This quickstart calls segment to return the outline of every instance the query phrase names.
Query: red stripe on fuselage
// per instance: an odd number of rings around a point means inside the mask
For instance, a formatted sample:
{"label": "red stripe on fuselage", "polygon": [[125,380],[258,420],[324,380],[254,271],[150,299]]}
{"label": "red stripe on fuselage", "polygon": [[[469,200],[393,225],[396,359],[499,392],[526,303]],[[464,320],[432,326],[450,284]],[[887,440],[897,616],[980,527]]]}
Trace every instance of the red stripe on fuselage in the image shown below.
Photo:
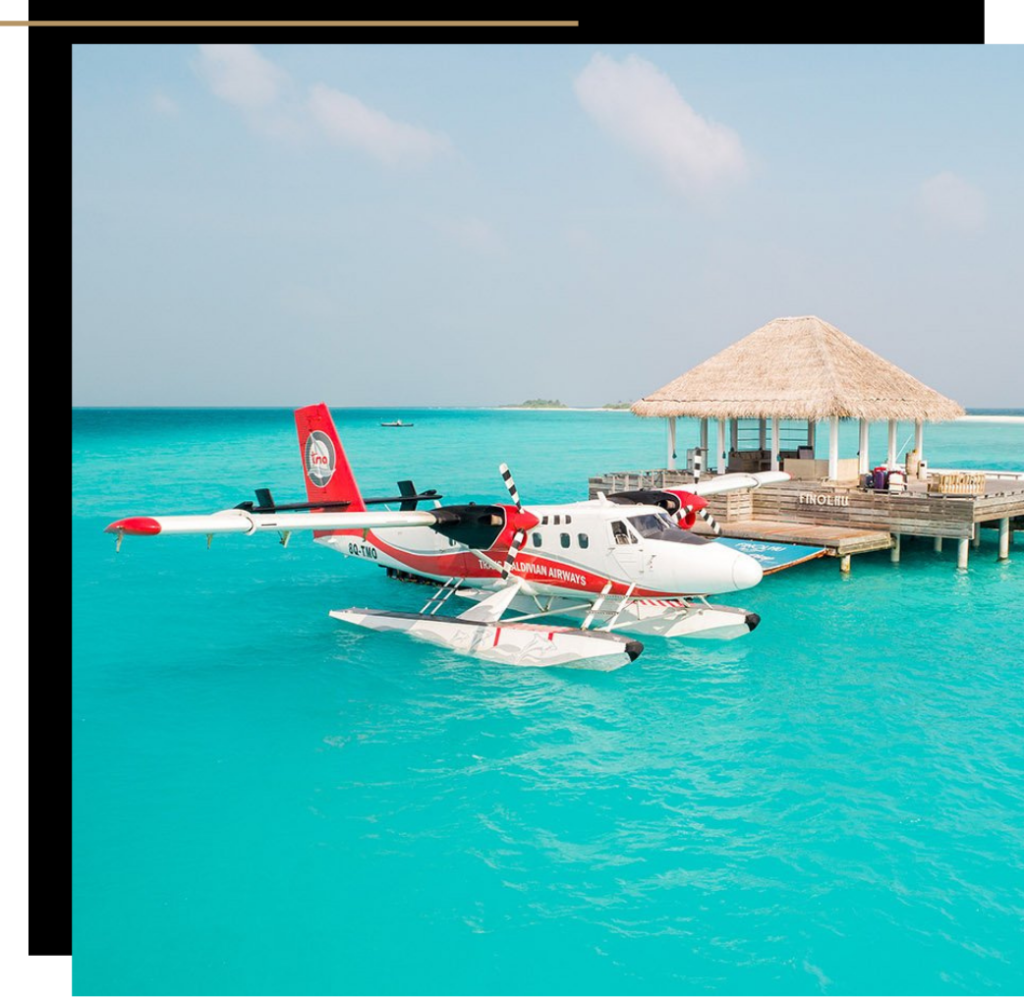
{"label": "red stripe on fuselage", "polygon": [[[500,572],[482,563],[473,553],[466,551],[449,552],[440,550],[437,554],[424,554],[395,547],[371,531],[365,540],[415,573],[430,575],[443,579],[452,577],[487,580],[499,577]],[[533,584],[576,592],[599,594],[610,579],[575,565],[523,551],[518,555],[512,574]],[[662,598],[690,594],[645,588],[637,584],[632,595]],[[507,554],[508,546],[495,546],[482,553],[500,565]],[[610,594],[622,595],[628,590],[630,582],[613,579]],[[350,531],[362,537],[363,531]]]}

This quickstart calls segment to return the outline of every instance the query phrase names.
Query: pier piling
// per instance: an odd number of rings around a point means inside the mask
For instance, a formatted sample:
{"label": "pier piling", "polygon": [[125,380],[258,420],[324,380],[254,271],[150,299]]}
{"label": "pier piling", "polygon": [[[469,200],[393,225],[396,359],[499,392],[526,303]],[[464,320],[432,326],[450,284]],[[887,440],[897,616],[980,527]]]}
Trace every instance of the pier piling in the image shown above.
{"label": "pier piling", "polygon": [[999,560],[1006,560],[1009,556],[1009,518],[1005,517],[999,520]]}
{"label": "pier piling", "polygon": [[968,566],[969,542],[969,538],[958,538],[958,552],[957,567],[961,570],[966,570]]}

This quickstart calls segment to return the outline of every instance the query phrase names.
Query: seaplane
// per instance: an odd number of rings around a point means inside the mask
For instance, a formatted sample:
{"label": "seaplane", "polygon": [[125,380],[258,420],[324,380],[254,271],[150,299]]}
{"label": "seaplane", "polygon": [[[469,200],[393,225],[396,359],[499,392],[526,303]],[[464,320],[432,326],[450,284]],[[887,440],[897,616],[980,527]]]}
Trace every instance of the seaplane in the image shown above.
{"label": "seaplane", "polygon": [[[208,545],[214,534],[277,533],[285,547],[295,531],[312,531],[315,542],[387,570],[391,577],[431,584],[430,596],[418,614],[357,607],[329,611],[331,616],[347,625],[375,631],[394,631],[487,661],[538,667],[561,666],[611,671],[636,659],[644,647],[634,635],[731,639],[753,632],[761,617],[746,609],[710,603],[707,598],[753,588],[764,573],[757,559],[691,530],[699,516],[718,534],[718,525],[708,510],[708,496],[789,479],[787,473],[724,474],[700,481],[701,453],[696,454],[693,487],[599,493],[596,499],[565,504],[524,506],[507,464],[499,467],[510,502],[444,505],[435,489],[419,492],[411,481],[398,482],[399,495],[376,498],[362,496],[328,407],[322,403],[295,410],[307,502],[276,504],[269,489],[256,489],[256,499],[213,514],[131,516],[108,524],[119,551],[125,536],[206,534]],[[472,604],[455,616],[445,612],[453,595]],[[580,621],[577,626],[558,625],[557,619]]]}

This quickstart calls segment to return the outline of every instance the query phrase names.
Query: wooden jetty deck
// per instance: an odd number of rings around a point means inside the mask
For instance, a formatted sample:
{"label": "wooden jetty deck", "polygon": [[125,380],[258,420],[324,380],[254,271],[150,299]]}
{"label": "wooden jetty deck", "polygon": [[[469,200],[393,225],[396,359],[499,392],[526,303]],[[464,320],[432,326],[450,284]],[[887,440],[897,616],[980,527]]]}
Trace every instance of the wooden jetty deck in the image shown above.
{"label": "wooden jetty deck", "polygon": [[[999,529],[999,558],[1007,558],[1014,530],[1024,530],[1024,475],[1010,472],[986,472],[985,492],[978,495],[943,495],[928,491],[926,483],[914,480],[902,493],[864,489],[855,483],[797,480],[709,497],[709,509],[721,526],[723,536],[769,542],[804,544],[825,547],[828,554],[842,559],[842,570],[849,570],[851,554],[891,548],[893,561],[899,561],[902,535],[933,537],[938,548],[944,538],[958,541],[958,567],[966,567],[970,540],[978,545],[981,528]],[[622,490],[692,486],[693,478],[687,471],[661,470],[612,473],[589,479],[589,497]],[[699,520],[696,532],[709,532]]]}
{"label": "wooden jetty deck", "polygon": [[[723,527],[723,535],[733,538],[824,547],[832,557],[892,548],[893,544],[892,533],[882,530],[864,530],[845,527],[800,524],[771,520],[748,520],[731,522]],[[714,531],[699,519],[693,532],[712,536]]]}

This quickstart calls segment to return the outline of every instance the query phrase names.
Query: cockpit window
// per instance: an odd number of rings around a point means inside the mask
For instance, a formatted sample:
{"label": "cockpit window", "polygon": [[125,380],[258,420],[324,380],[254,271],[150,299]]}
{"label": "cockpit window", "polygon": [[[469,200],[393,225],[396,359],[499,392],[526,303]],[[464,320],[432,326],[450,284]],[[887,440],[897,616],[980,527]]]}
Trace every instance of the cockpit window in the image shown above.
{"label": "cockpit window", "polygon": [[636,538],[627,528],[624,522],[620,521],[614,521],[611,525],[614,540],[616,544],[624,545],[638,542]]}
{"label": "cockpit window", "polygon": [[647,514],[631,517],[628,521],[638,533],[645,537],[652,536],[671,530],[678,529],[664,512],[657,514]]}
{"label": "cockpit window", "polygon": [[714,541],[694,534],[690,531],[677,526],[666,513],[647,514],[629,518],[628,522],[632,528],[641,534],[644,538],[662,541],[692,545],[705,545]]}

